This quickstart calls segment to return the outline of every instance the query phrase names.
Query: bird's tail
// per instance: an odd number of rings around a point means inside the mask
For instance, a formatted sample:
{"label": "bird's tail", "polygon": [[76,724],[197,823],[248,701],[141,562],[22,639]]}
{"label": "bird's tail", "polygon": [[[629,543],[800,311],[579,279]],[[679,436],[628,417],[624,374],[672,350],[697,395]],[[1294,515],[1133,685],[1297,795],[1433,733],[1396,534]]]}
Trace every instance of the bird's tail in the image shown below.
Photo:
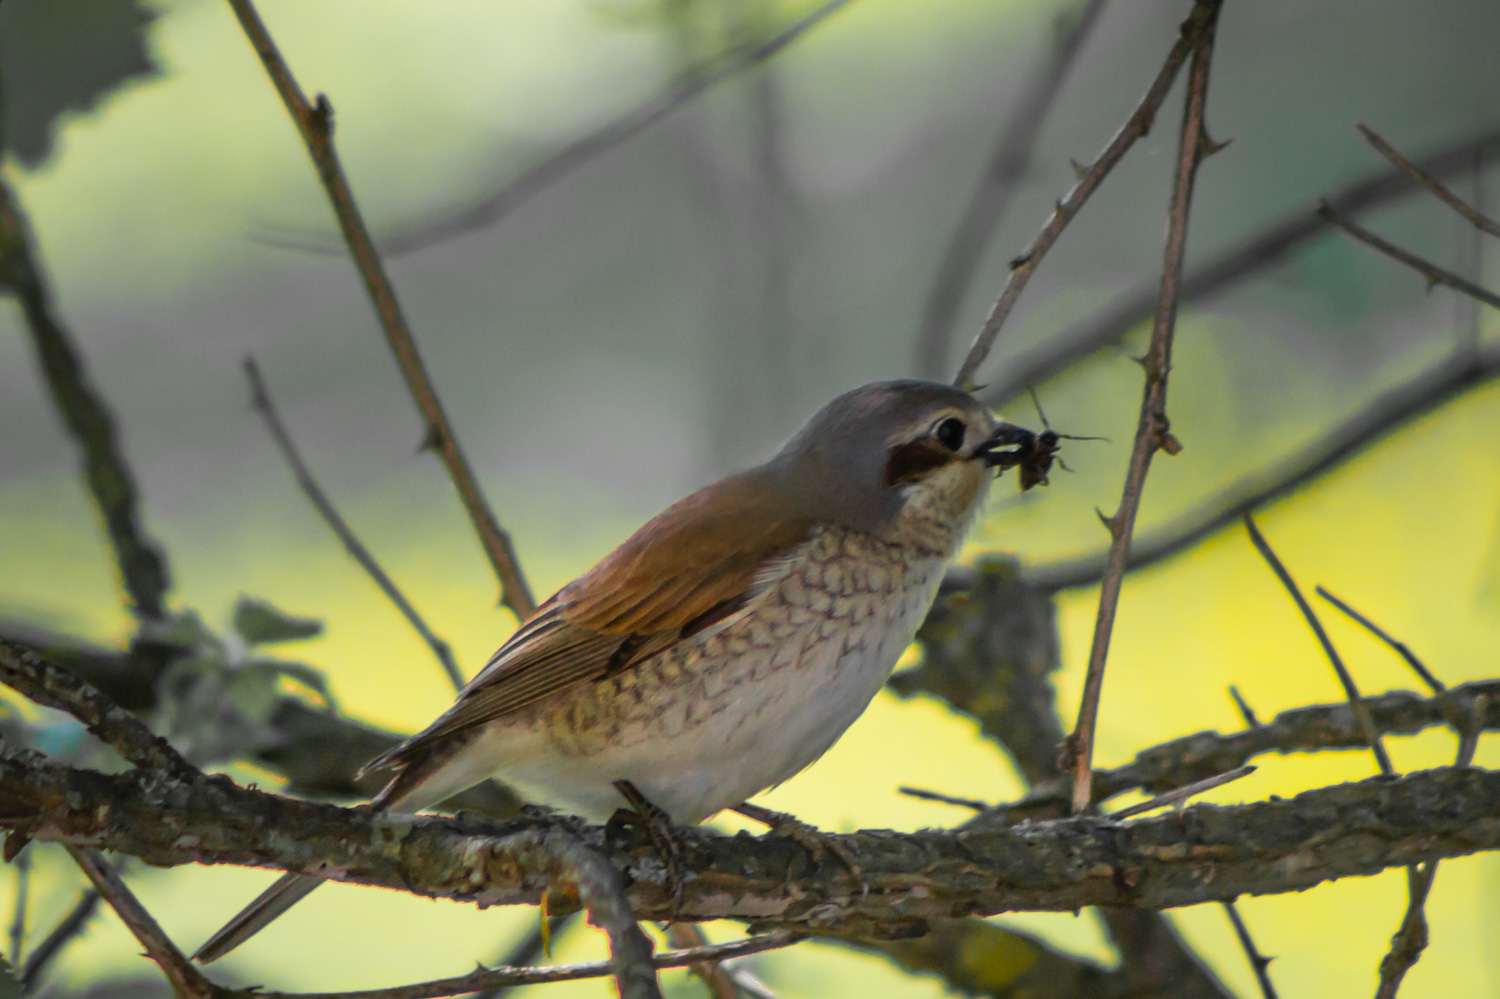
{"label": "bird's tail", "polygon": [[206,964],[224,956],[254,935],[323,883],[323,878],[288,873],[279,879],[204,943],[193,956],[194,960]]}
{"label": "bird's tail", "polygon": [[[449,740],[399,764],[402,768],[372,803],[376,810],[396,812],[415,812],[436,804],[486,778],[489,774],[482,765],[471,765],[461,752],[469,745],[469,738]],[[251,938],[324,882],[321,877],[287,873],[241,911],[197,950],[192,959],[208,964],[224,956]]]}

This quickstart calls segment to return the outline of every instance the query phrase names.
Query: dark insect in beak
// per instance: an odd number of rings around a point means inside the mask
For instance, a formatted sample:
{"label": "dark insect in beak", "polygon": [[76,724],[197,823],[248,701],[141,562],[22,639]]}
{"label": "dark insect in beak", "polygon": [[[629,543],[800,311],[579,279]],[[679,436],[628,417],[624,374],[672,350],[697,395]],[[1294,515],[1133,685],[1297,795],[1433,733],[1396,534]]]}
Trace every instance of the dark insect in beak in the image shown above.
{"label": "dark insect in beak", "polygon": [[1079,440],[1097,440],[1098,438],[1059,434],[1049,427],[1039,434],[1011,424],[1001,424],[975,455],[983,458],[987,467],[996,469],[997,477],[1008,468],[1018,467],[1019,485],[1024,492],[1040,484],[1047,484],[1050,470],[1055,460],[1061,465],[1061,460],[1056,457],[1062,439]]}

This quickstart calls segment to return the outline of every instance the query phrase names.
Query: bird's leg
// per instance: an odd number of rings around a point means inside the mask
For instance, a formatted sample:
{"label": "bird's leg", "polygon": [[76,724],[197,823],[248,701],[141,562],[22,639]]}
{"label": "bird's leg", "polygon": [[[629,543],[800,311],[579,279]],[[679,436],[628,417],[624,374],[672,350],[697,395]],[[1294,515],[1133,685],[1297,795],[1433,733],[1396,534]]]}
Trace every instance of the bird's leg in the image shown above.
{"label": "bird's leg", "polygon": [[620,810],[612,820],[637,821],[665,863],[669,887],[673,900],[673,917],[680,913],[683,902],[687,870],[681,843],[667,813],[652,802],[629,781],[624,779],[613,781],[613,785],[630,807],[631,811]]}
{"label": "bird's leg", "polygon": [[736,806],[731,806],[730,810],[752,820],[766,825],[773,833],[785,835],[793,839],[809,851],[815,863],[820,862],[824,856],[830,854],[843,864],[857,880],[863,884],[862,871],[850,849],[833,836],[786,813],[776,811],[746,802]]}

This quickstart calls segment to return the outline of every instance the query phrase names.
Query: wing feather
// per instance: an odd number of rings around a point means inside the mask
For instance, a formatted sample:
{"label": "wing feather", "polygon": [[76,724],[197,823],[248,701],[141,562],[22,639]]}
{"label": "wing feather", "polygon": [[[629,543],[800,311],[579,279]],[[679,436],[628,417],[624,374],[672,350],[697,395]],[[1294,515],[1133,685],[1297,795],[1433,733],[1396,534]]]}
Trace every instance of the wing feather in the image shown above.
{"label": "wing feather", "polygon": [[768,470],[760,469],[723,479],[678,502],[636,532],[588,572],[546,601],[501,647],[461,693],[455,704],[428,728],[372,762],[367,769],[406,765],[449,737],[521,709],[575,684],[635,666],[734,612],[778,576],[790,552],[806,540],[813,521],[768,504]]}

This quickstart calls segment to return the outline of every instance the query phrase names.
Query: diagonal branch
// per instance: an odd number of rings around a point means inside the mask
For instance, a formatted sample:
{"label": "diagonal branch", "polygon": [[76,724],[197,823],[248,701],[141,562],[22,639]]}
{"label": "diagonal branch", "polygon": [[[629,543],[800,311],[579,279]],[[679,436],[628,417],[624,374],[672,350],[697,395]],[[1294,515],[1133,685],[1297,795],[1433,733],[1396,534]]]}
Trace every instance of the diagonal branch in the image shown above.
{"label": "diagonal branch", "polygon": [[35,991],[41,977],[50,963],[87,925],[98,908],[100,896],[96,890],[91,889],[84,892],[63,918],[33,951],[26,961],[23,969],[19,969],[19,979],[23,994],[29,994]]}
{"label": "diagonal branch", "polygon": [[20,305],[54,403],[68,430],[83,452],[85,477],[102,518],[134,613],[145,621],[161,621],[167,617],[166,596],[171,581],[162,548],[142,526],[136,484],[122,454],[113,417],[88,377],[81,360],[54,307],[34,250],[29,224],[10,186],[0,179],[0,288],[15,296]]}
{"label": "diagonal branch", "polygon": [[319,95],[315,106],[307,101],[250,0],[228,0],[302,137],[328,195],[346,243],[418,409],[426,424],[424,445],[433,447],[442,459],[501,584],[501,601],[523,620],[536,608],[519,566],[511,539],[499,524],[485,500],[471,468],[456,439],[353,196],[332,140],[333,112],[325,96]]}
{"label": "diagonal branch", "polygon": [[1241,946],[1253,970],[1264,999],[1279,999],[1269,974],[1269,966],[1272,959],[1261,954],[1256,945],[1245,922],[1232,901],[1222,903],[1234,929]]}
{"label": "diagonal branch", "polygon": [[1500,297],[1474,283],[1439,266],[1416,254],[1386,240],[1377,234],[1350,220],[1325,201],[1320,204],[1319,214],[1360,242],[1424,275],[1429,288],[1435,285],[1445,285],[1493,308],[1500,309]]}
{"label": "diagonal branch", "polygon": [[0,680],[36,703],[67,712],[84,724],[99,739],[117,750],[123,758],[141,768],[161,773],[178,780],[192,780],[199,772],[165,740],[151,732],[141,721],[114,704],[97,689],[51,663],[42,656],[7,639],[0,638]]}
{"label": "diagonal branch", "polygon": [[997,138],[989,160],[950,240],[929,289],[917,341],[916,368],[924,377],[937,378],[946,365],[952,330],[989,241],[1031,164],[1037,138],[1083,44],[1100,16],[1106,0],[1084,0],[1080,7],[1057,16],[1054,29],[1056,35],[1051,56],[1024,85]]}
{"label": "diagonal branch", "polygon": [[[984,391],[983,398],[998,405],[1017,397],[1029,387],[1056,376],[1119,339],[1151,317],[1157,297],[1157,281],[1150,281],[1124,294],[1099,313],[1012,359]],[[1197,265],[1184,276],[1179,301],[1202,301],[1287,260],[1292,253],[1327,234],[1329,223],[1314,210],[1300,209]],[[1326,199],[1347,216],[1361,213],[1419,191],[1403,171],[1386,170],[1359,178],[1328,195]],[[1419,164],[1434,177],[1445,177],[1473,169],[1475,157],[1500,154],[1500,132],[1488,132],[1423,158]]]}
{"label": "diagonal branch", "polygon": [[1366,140],[1377,152],[1429,190],[1442,201],[1447,204],[1478,229],[1493,236],[1500,236],[1500,225],[1487,217],[1455,195],[1435,177],[1410,160],[1377,132],[1363,123],[1357,123],[1357,127]]}
{"label": "diagonal branch", "polygon": [[960,387],[970,386],[978,369],[990,352],[1003,324],[1039,262],[1094,191],[1134,143],[1148,132],[1180,69],[1186,60],[1205,24],[1218,9],[1219,0],[1198,0],[1152,84],[1136,109],[1095,161],[1080,172],[1079,181],[1058,204],[1047,222],[1022,253],[1012,260],[1010,277],[972,344],[952,383]]}
{"label": "diagonal branch", "polygon": [[290,467],[301,489],[348,552],[359,564],[429,646],[455,689],[462,690],[464,680],[448,643],[435,634],[366,547],[360,541],[317,483],[276,411],[254,359],[247,357],[243,365],[251,387],[251,406],[261,414],[274,441]]}
{"label": "diagonal branch", "polygon": [[1163,273],[1151,341],[1143,360],[1145,384],[1132,453],[1120,504],[1114,516],[1103,519],[1112,536],[1108,567],[1103,582],[1078,721],[1069,741],[1074,779],[1072,802],[1074,812],[1081,812],[1090,804],[1093,742],[1105,666],[1127,558],[1146,477],[1152,459],[1158,448],[1174,455],[1181,447],[1171,433],[1166,411],[1166,396],[1193,185],[1200,162],[1217,149],[1206,134],[1204,117],[1216,25],[1221,6],[1220,2],[1199,2],[1194,15],[1201,18],[1195,31],[1183,30],[1194,48],[1173,187]]}
{"label": "diagonal branch", "polygon": [[548,187],[660,121],[725,79],[765,62],[814,27],[848,4],[849,0],[829,0],[767,40],[742,44],[687,71],[669,89],[566,145],[481,200],[440,219],[409,228],[381,242],[381,250],[389,257],[417,251],[495,223]]}
{"label": "diagonal branch", "polygon": [[1352,676],[1332,643],[1315,611],[1303,595],[1292,576],[1258,528],[1251,515],[1246,513],[1244,522],[1253,545],[1272,570],[1297,607],[1317,639],[1344,690],[1351,708],[1354,712],[1366,741],[1376,760],[1382,776],[1394,776],[1394,769],[1368,709]]}

